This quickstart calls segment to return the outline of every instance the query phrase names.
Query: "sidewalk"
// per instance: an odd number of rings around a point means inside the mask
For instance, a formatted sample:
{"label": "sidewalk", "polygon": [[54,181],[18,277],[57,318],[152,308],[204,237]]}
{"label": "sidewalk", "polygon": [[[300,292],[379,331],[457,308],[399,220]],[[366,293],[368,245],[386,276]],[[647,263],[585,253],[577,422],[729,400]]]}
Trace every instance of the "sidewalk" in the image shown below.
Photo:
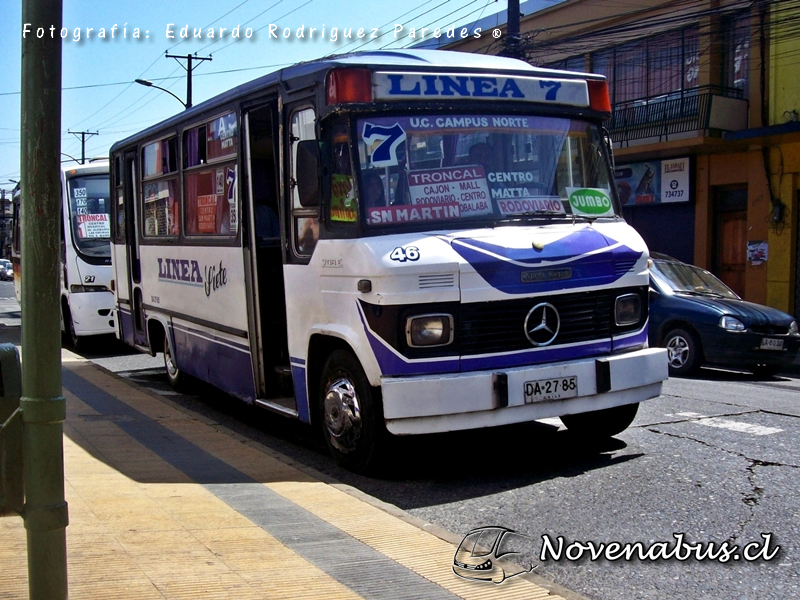
{"label": "sidewalk", "polygon": [[[63,351],[63,384],[68,416],[64,427],[65,487],[71,525],[67,528],[69,593],[70,599],[270,599],[274,598],[483,599],[579,598],[564,589],[557,596],[527,579],[513,578],[499,585],[460,579],[451,572],[453,553],[461,537],[428,527],[405,513],[335,482],[326,482],[300,465],[211,421],[186,412],[170,402],[71,353]],[[0,599],[28,598],[26,543],[22,518],[0,517]]]}

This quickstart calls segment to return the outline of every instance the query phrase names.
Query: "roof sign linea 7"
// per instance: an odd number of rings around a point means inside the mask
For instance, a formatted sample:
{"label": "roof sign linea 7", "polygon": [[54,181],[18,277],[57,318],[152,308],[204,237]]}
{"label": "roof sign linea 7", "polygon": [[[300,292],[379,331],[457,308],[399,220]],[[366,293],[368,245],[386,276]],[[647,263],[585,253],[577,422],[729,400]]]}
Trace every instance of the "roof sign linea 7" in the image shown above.
{"label": "roof sign linea 7", "polygon": [[465,98],[498,101],[530,101],[582,107],[589,106],[589,92],[586,80],[557,79],[517,76],[501,76],[488,74],[424,73],[400,73],[374,72],[373,77],[373,87],[375,100],[416,99],[420,100]]}

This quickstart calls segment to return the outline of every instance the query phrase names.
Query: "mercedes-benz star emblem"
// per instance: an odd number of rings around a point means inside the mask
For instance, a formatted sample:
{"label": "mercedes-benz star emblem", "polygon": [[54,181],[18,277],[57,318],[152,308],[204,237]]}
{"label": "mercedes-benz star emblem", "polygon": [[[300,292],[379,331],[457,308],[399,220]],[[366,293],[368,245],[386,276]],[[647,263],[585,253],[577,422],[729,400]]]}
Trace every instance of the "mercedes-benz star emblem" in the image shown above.
{"label": "mercedes-benz star emblem", "polygon": [[555,340],[560,328],[560,317],[556,308],[552,304],[544,302],[536,305],[529,311],[525,319],[524,326],[525,335],[530,342],[535,346],[547,346]]}

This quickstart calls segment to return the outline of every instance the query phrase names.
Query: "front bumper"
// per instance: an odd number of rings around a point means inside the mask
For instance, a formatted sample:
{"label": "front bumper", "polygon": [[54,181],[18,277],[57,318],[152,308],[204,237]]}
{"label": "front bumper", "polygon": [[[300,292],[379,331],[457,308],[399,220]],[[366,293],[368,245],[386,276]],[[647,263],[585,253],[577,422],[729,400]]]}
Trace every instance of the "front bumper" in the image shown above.
{"label": "front bumper", "polygon": [[[550,417],[593,411],[642,401],[660,395],[663,380],[668,378],[666,349],[651,348],[624,354],[545,365],[469,373],[392,378],[384,377],[381,382],[385,423],[388,430],[395,435],[421,434],[470,429],[524,422]],[[524,394],[525,382],[569,377],[577,377],[578,395],[574,397],[526,404]]]}
{"label": "front bumper", "polygon": [[110,334],[116,334],[116,320],[114,306],[114,297],[113,292],[95,292],[73,293],[70,297],[70,309],[77,336],[84,336]]}
{"label": "front bumper", "polygon": [[[701,336],[705,361],[709,364],[741,368],[745,369],[754,365],[764,365],[785,367],[794,363],[800,349],[800,337],[789,335],[770,335],[748,332],[711,331]],[[783,340],[783,349],[779,350],[761,349],[763,338]]]}

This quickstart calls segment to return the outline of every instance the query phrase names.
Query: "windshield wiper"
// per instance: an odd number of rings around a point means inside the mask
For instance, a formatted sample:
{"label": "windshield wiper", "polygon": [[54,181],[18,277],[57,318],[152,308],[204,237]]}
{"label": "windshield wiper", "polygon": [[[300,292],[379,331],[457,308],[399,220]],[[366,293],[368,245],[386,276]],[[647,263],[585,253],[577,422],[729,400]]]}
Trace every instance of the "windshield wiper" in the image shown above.
{"label": "windshield wiper", "polygon": [[706,290],[702,291],[694,290],[677,289],[673,292],[684,294],[696,296],[704,296],[724,298],[724,295],[710,290]]}
{"label": "windshield wiper", "polygon": [[574,215],[567,215],[566,213],[554,210],[543,210],[528,211],[520,213],[516,213],[512,215],[505,215],[508,216],[528,217],[531,216],[554,216],[569,217]]}

